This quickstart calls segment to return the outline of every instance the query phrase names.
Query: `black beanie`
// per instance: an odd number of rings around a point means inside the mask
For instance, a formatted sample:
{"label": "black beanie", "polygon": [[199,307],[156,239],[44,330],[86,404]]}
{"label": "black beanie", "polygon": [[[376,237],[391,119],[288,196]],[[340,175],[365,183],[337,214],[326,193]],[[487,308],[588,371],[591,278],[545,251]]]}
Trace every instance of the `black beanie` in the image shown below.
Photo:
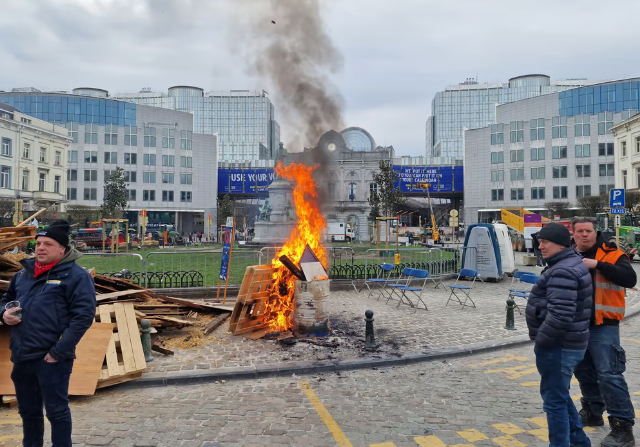
{"label": "black beanie", "polygon": [[538,239],[542,239],[553,242],[560,245],[567,247],[571,246],[571,236],[568,229],[564,225],[556,223],[549,223],[541,229],[537,236]]}
{"label": "black beanie", "polygon": [[70,226],[68,222],[63,220],[58,220],[49,225],[42,230],[37,233],[36,239],[41,236],[46,237],[53,239],[61,245],[67,248],[69,240]]}

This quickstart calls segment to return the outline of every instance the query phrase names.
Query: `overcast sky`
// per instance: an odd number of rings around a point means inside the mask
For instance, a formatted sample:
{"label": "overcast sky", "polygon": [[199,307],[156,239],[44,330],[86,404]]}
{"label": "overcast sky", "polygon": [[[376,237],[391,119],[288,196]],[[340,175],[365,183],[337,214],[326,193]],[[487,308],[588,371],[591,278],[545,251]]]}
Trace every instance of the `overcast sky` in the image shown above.
{"label": "overcast sky", "polygon": [[[323,0],[327,31],[344,57],[344,67],[333,79],[345,98],[345,125],[366,128],[380,145],[393,144],[398,155],[425,155],[425,122],[430,113],[432,96],[445,87],[477,76],[480,82],[506,82],[510,77],[530,73],[545,73],[556,79],[581,77],[611,79],[640,74],[640,60],[638,56],[640,0],[539,0],[531,1],[495,0]],[[196,85],[208,90],[265,89],[271,94],[278,115],[278,104],[267,80],[247,76],[243,60],[228,37],[238,24],[230,5],[244,0],[0,0],[0,90],[29,86],[41,89],[69,90],[79,86],[94,86],[114,92],[138,92],[142,86],[165,92],[172,85]],[[280,120],[283,141],[287,142],[287,123]],[[265,22],[265,33],[274,25]]]}

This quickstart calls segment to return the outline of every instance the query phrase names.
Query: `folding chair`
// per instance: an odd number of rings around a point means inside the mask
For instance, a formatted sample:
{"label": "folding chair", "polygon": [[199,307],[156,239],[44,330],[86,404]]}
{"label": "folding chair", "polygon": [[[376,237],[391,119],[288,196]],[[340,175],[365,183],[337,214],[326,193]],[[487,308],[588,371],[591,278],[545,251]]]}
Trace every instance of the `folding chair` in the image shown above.
{"label": "folding chair", "polygon": [[[528,300],[529,295],[532,287],[539,279],[539,275],[532,273],[526,273],[521,275],[518,282],[525,284],[529,284],[529,289],[517,289],[511,290],[510,288],[509,298],[522,298]],[[521,310],[517,303],[515,305],[518,310],[519,314],[521,314]]]}
{"label": "folding chair", "polygon": [[[422,293],[426,286],[426,283],[429,279],[429,272],[425,270],[412,269],[411,277],[408,285],[399,289],[402,290],[402,295],[399,302],[397,307],[399,308],[400,304],[404,303],[404,300],[406,297],[407,303],[410,307],[414,308],[414,312],[418,310],[419,302],[421,302],[426,310],[428,310],[426,303],[421,298]],[[415,279],[425,279],[422,283],[421,287],[414,287],[410,285],[410,282]],[[412,293],[416,296],[417,300],[414,306],[413,302],[407,295],[407,292]]]}
{"label": "folding chair", "polygon": [[[388,293],[386,303],[388,303],[396,294],[400,300],[402,294],[397,291],[402,289],[400,288],[409,286],[413,270],[415,270],[411,268],[404,268],[402,271],[400,276],[395,283],[390,284],[389,282],[386,283],[384,288],[381,290],[381,294]],[[384,291],[389,288],[388,292]]]}
{"label": "folding chair", "polygon": [[[476,308],[476,306],[470,295],[473,285],[476,280],[480,278],[479,271],[472,269],[462,269],[459,273],[457,277],[456,281],[454,285],[449,285],[451,292],[447,302],[445,306],[448,306],[449,301],[454,298],[461,304],[463,309],[466,305],[466,301],[471,301],[473,307]],[[473,278],[470,286],[459,284],[460,278],[462,277],[468,277]],[[458,295],[459,292],[465,294],[464,301],[465,302],[461,301],[461,296]]]}
{"label": "folding chair", "polygon": [[[376,278],[368,280],[365,284],[369,290],[369,295],[366,297],[369,298],[377,284],[378,288],[384,288],[389,279],[394,268],[394,264],[384,263],[379,266],[378,274]],[[379,299],[380,294],[377,298]],[[384,276],[386,272],[386,277]]]}
{"label": "folding chair", "polygon": [[527,292],[527,290],[523,288],[521,289],[517,288],[519,287],[521,283],[520,279],[523,275],[530,274],[532,274],[530,272],[522,271],[515,271],[512,278],[511,287],[509,290],[510,294],[512,292]]}

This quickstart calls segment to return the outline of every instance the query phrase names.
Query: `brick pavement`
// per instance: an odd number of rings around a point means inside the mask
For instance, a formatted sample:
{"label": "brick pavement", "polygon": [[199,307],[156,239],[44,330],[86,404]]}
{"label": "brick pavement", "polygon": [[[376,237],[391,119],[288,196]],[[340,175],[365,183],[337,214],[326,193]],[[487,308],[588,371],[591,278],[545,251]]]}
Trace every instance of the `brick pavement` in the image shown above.
{"label": "brick pavement", "polygon": [[[100,391],[93,397],[71,399],[76,446],[233,447],[260,447],[285,446],[326,447],[340,445],[358,447],[430,447],[459,446],[540,447],[547,446],[545,425],[537,383],[539,376],[531,366],[534,360],[532,346],[417,365],[305,376],[135,390],[109,389]],[[640,408],[640,346],[640,319],[636,318],[624,323],[621,329],[629,366],[626,375],[636,406]],[[0,446],[17,446],[20,438],[20,422],[15,410],[1,408],[0,413]],[[607,432],[603,427],[588,432],[596,447]],[[320,402],[320,411],[309,398],[311,390]],[[327,413],[334,422],[332,433],[325,422]],[[577,399],[579,391],[574,384],[572,393]],[[640,436],[640,426],[636,426],[636,436]],[[333,436],[343,440],[339,445]]]}

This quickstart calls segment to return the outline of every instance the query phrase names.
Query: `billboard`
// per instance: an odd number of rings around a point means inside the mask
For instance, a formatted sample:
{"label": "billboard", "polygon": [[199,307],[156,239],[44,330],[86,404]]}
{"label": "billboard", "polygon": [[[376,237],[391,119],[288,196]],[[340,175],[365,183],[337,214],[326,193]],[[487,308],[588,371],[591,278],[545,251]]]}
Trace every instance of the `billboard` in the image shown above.
{"label": "billboard", "polygon": [[397,175],[394,186],[402,192],[421,192],[425,191],[418,185],[421,183],[430,183],[429,192],[463,192],[463,166],[449,167],[402,166],[394,165],[393,168]]}
{"label": "billboard", "polygon": [[275,173],[273,168],[264,168],[260,169],[218,169],[218,194],[226,194],[230,193],[239,194],[268,194],[267,188],[273,181],[275,177]]}

